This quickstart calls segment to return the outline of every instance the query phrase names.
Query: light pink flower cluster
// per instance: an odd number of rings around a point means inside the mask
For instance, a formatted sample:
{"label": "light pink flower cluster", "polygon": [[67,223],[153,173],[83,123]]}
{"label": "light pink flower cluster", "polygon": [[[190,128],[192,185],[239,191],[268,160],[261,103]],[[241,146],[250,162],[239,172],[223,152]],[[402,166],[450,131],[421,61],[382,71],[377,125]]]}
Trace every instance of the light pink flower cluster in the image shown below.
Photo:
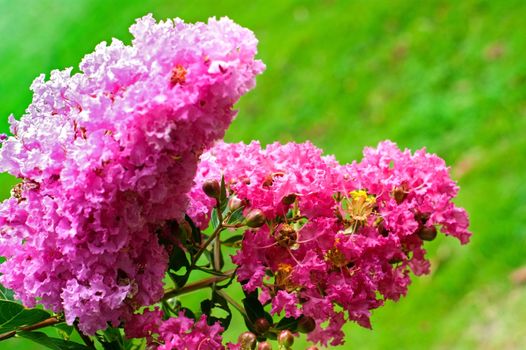
{"label": "light pink flower cluster", "polygon": [[455,236],[464,244],[469,238],[467,215],[464,210],[456,207],[451,201],[459,189],[449,176],[448,169],[443,160],[422,150],[412,153],[398,149],[394,143],[387,141],[379,144],[376,149],[366,148],[362,162],[341,166],[331,157],[323,157],[320,150],[309,144],[272,144],[263,149],[255,141],[248,145],[220,143],[202,155],[196,179],[196,185],[191,192],[190,214],[200,227],[207,227],[213,203],[200,189],[203,180],[225,178],[230,193],[246,203],[245,213],[255,209],[263,210],[267,223],[261,228],[245,232],[240,250],[232,259],[238,266],[237,275],[247,291],[260,290],[259,298],[262,302],[271,304],[271,313],[297,318],[301,316],[314,319],[317,327],[307,335],[312,342],[335,345],[343,343],[342,327],[348,319],[370,328],[370,311],[380,306],[388,299],[396,300],[407,293],[411,270],[417,275],[429,272],[429,263],[425,258],[423,241],[435,238],[437,226],[444,234]]}
{"label": "light pink flower cluster", "polygon": [[252,32],[237,25],[228,19],[210,19],[208,23],[186,24],[177,19],[158,23],[150,16],[145,16],[130,28],[134,38],[130,47],[115,39],[110,45],[102,43],[80,63],[80,73],[72,74],[72,70],[53,71],[47,82],[42,74],[32,85],[33,101],[20,121],[11,119],[12,137],[0,139],[0,172],[8,172],[23,180],[14,190],[12,197],[0,204],[0,255],[8,259],[0,267],[1,283],[14,290],[23,303],[31,307],[37,301],[57,312],[64,311],[68,324],[78,318],[80,329],[89,334],[106,327],[108,322],[115,324],[137,306],[157,302],[163,293],[163,281],[168,257],[156,234],[168,220],[181,220],[187,205],[187,193],[191,187],[199,156],[215,140],[221,138],[234,116],[233,104],[256,83],[254,79],[265,67],[255,58],[257,41]]}
{"label": "light pink flower cluster", "polygon": [[162,319],[162,313],[159,309],[151,311],[147,310],[142,314],[133,315],[125,325],[125,333],[128,338],[146,338],[149,346],[148,349],[167,350],[188,349],[211,350],[221,350],[226,348],[222,344],[222,338],[221,334],[223,329],[218,322],[209,326],[205,315],[202,315],[198,321],[194,322],[194,320],[185,316],[181,311],[177,318]]}

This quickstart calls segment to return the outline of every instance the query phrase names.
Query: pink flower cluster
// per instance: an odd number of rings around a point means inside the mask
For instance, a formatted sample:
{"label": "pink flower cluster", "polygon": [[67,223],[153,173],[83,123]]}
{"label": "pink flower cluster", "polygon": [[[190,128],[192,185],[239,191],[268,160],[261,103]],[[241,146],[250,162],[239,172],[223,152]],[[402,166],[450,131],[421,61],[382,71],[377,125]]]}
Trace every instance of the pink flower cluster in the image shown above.
{"label": "pink flower cluster", "polygon": [[448,169],[443,160],[422,150],[412,154],[407,150],[401,152],[393,142],[385,141],[376,148],[366,148],[363,161],[341,166],[331,156],[321,156],[322,152],[311,144],[271,144],[264,149],[256,142],[247,145],[218,143],[215,147],[202,155],[194,187],[191,192],[190,215],[202,229],[208,225],[213,203],[201,190],[201,184],[207,179],[219,179],[224,176],[230,195],[236,196],[246,204],[245,214],[255,209],[263,211],[267,222],[262,228],[245,231],[242,247],[232,259],[238,266],[237,277],[247,291],[260,290],[259,297],[262,303],[271,304],[271,313],[297,318],[302,316],[314,319],[317,327],[308,335],[310,341],[333,345],[342,344],[344,335],[341,328],[348,319],[370,328],[370,312],[389,299],[396,300],[406,294],[410,279],[410,271],[417,275],[429,272],[429,263],[425,258],[423,241],[434,239],[438,227],[442,233],[456,237],[464,244],[469,240],[468,219],[464,210],[456,207],[451,201],[458,191],[458,186],[449,178]]}
{"label": "pink flower cluster", "polygon": [[168,220],[181,220],[187,205],[187,193],[191,187],[200,154],[216,140],[221,138],[235,115],[233,104],[255,84],[255,77],[265,66],[255,58],[257,42],[252,32],[237,25],[228,19],[210,19],[208,23],[186,24],[177,19],[158,23],[150,16],[145,16],[129,29],[135,38],[129,47],[116,39],[109,45],[102,43],[81,61],[80,72],[72,75],[72,69],[52,72],[49,81],[42,75],[32,83],[33,101],[19,122],[11,118],[12,137],[0,139],[0,172],[8,172],[22,179],[9,199],[0,204],[0,255],[7,259],[0,267],[1,283],[14,290],[25,305],[32,306],[37,301],[57,312],[64,312],[69,325],[78,317],[80,329],[89,334],[106,327],[108,322],[115,324],[137,307],[158,301],[163,293],[163,279],[167,266],[168,257],[156,234]]}
{"label": "pink flower cluster", "polygon": [[211,350],[220,350],[225,348],[222,344],[222,339],[221,334],[223,330],[219,323],[209,326],[205,315],[202,315],[197,322],[185,316],[184,313],[180,313],[177,318],[162,319],[162,313],[159,309],[151,311],[147,310],[142,314],[137,314],[132,316],[125,325],[125,333],[128,338],[146,338],[149,346],[148,349],[167,350],[188,349]]}

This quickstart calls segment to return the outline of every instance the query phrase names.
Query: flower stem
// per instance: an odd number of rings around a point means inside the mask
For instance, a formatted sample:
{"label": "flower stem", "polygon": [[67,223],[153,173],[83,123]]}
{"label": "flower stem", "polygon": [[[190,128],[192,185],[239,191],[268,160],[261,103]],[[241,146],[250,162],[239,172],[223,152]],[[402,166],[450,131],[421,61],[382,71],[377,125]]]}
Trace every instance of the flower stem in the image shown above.
{"label": "flower stem", "polygon": [[189,293],[198,290],[211,286],[214,284],[231,278],[235,270],[230,270],[225,272],[224,276],[215,276],[198,281],[187,285],[181,288],[176,288],[165,291],[165,293],[162,300],[167,300],[177,296]]}
{"label": "flower stem", "polygon": [[218,226],[204,244],[205,245],[201,246],[197,253],[193,256],[192,261],[190,268],[191,269],[195,268],[197,262],[206,249],[210,244],[219,234],[224,228],[221,223]]}
{"label": "flower stem", "polygon": [[220,295],[229,303],[242,314],[245,319],[247,320],[249,319],[245,309],[243,306],[236,301],[229,295],[223,290],[217,290],[216,292]]}

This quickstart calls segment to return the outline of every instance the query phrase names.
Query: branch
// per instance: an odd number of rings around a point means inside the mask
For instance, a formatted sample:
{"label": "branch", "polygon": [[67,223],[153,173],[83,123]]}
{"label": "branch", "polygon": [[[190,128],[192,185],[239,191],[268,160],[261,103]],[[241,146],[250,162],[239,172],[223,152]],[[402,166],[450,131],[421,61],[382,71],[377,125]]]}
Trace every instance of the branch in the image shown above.
{"label": "branch", "polygon": [[0,341],[11,338],[11,337],[15,336],[17,331],[31,331],[45,327],[54,325],[63,322],[63,320],[61,320],[57,317],[51,317],[35,324],[27,326],[23,326],[21,327],[17,330],[11,331],[0,335]]}

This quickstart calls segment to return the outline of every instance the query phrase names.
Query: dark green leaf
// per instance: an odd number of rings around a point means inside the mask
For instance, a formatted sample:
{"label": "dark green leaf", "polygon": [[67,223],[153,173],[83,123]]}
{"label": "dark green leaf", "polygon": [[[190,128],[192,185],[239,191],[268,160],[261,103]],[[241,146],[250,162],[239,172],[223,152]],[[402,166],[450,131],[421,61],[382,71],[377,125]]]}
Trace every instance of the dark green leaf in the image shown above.
{"label": "dark green leaf", "polygon": [[191,265],[190,264],[186,255],[186,252],[179,246],[174,246],[171,253],[170,254],[169,267],[173,272],[177,272],[178,271],[184,267],[188,267]]}
{"label": "dark green leaf", "polygon": [[52,316],[47,312],[40,309],[27,309],[14,301],[0,300],[0,334],[14,330],[20,327],[34,324],[44,320]]}
{"label": "dark green leaf", "polygon": [[220,194],[219,201],[219,205],[221,212],[225,212],[224,211],[227,205],[228,200],[227,199],[227,193],[224,176],[222,176],[221,181]]}
{"label": "dark green leaf", "polygon": [[[186,283],[189,277],[190,271],[190,263],[187,257],[186,253],[182,248],[175,245],[170,255],[169,266],[169,274],[172,279],[178,288],[183,287]],[[180,270],[184,268],[184,273],[175,273]]]}
{"label": "dark green leaf", "polygon": [[212,252],[208,250],[204,250],[203,255],[207,260],[208,262],[208,264],[203,266],[208,267],[213,266],[213,254]]}
{"label": "dark green leaf", "polygon": [[191,226],[192,232],[192,238],[195,243],[199,246],[201,245],[202,241],[202,235],[200,229],[198,228],[197,227],[192,220],[188,215],[185,215],[185,219],[189,224]]}
{"label": "dark green leaf", "polygon": [[184,275],[180,275],[170,272],[168,272],[169,275],[178,288],[182,288],[187,282],[190,274],[190,272],[188,269],[187,271]]}
{"label": "dark green leaf", "polygon": [[99,341],[105,350],[121,350],[125,348],[124,343],[124,339],[119,328],[110,327],[104,330],[102,335],[96,335]]}
{"label": "dark green leaf", "polygon": [[298,319],[290,317],[283,317],[278,323],[275,327],[276,328],[280,330],[284,330],[286,329],[295,332],[297,331],[298,323]]}
{"label": "dark green leaf", "polygon": [[191,318],[194,320],[196,320],[197,319],[195,313],[191,310],[188,308],[185,307],[181,308],[181,310],[184,314],[186,317]]}
{"label": "dark green leaf", "polygon": [[216,289],[219,290],[229,287],[232,284],[236,277],[236,275],[237,274],[233,273],[230,279],[225,283],[221,285],[220,284],[216,284]]}
{"label": "dark green leaf", "polygon": [[232,317],[232,313],[226,300],[226,299],[214,291],[211,299],[207,299],[201,302],[201,307],[202,313],[206,315],[208,324],[211,325],[215,323],[215,322],[219,322],[224,329],[227,329],[231,321]]}
{"label": "dark green leaf", "polygon": [[253,322],[257,319],[263,317],[265,317],[265,311],[262,304],[261,303],[257,297],[252,294],[250,294],[244,299],[243,300],[243,304],[247,313],[247,315],[250,321]]}
{"label": "dark green leaf", "polygon": [[57,338],[53,338],[49,336],[42,332],[30,332],[22,331],[17,333],[17,337],[18,336],[28,339],[54,350],[91,350],[86,346],[78,343]]}
{"label": "dark green leaf", "polygon": [[222,276],[220,277],[226,276],[223,272],[214,270],[213,269],[209,269],[202,267],[196,267],[196,269],[216,276]]}
{"label": "dark green leaf", "polygon": [[243,237],[243,235],[235,235],[231,237],[230,237],[222,242],[222,245],[229,247],[240,247],[240,242],[242,241]]}

